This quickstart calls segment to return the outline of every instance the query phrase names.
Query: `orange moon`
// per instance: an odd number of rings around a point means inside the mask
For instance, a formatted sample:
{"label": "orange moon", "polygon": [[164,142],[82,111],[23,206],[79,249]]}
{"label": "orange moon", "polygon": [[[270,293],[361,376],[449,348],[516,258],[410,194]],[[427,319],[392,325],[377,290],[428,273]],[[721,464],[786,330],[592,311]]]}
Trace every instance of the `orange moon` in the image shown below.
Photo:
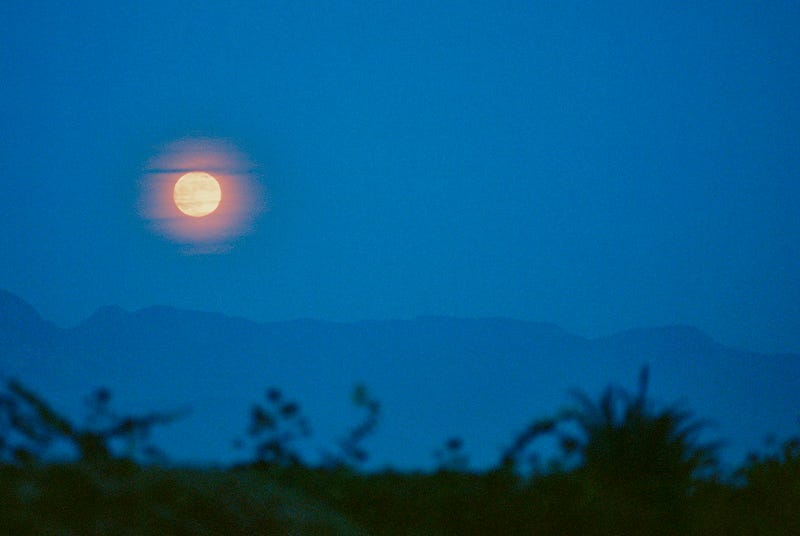
{"label": "orange moon", "polygon": [[165,144],[144,166],[138,208],[141,216],[149,222],[152,231],[173,242],[184,245],[184,253],[222,253],[227,251],[238,238],[251,230],[257,214],[266,210],[266,193],[261,186],[256,165],[227,140],[207,138],[184,138]]}
{"label": "orange moon", "polygon": [[219,205],[222,198],[222,192],[219,182],[209,173],[193,171],[182,175],[174,185],[173,196],[174,203],[181,212],[189,216],[198,218],[206,216],[215,211]]}

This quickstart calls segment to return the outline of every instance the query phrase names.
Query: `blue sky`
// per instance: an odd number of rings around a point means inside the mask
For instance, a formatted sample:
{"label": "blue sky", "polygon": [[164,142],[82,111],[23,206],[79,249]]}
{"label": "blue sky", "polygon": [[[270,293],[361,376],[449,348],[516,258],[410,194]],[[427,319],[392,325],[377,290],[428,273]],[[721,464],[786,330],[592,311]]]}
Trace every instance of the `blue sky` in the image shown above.
{"label": "blue sky", "polygon": [[[135,309],[158,303],[266,320],[305,317],[339,320],[413,317],[418,315],[501,316],[554,322],[575,333],[592,336],[638,326],[690,323],[733,347],[763,351],[800,351],[800,32],[800,6],[795,2],[587,3],[473,2],[83,2],[60,6],[52,2],[6,1],[0,5],[0,229],[0,285],[30,301],[45,317],[70,326],[106,303]],[[135,207],[144,165],[168,142],[197,135],[230,140],[255,163],[270,207],[225,255],[192,255],[150,231]]]}

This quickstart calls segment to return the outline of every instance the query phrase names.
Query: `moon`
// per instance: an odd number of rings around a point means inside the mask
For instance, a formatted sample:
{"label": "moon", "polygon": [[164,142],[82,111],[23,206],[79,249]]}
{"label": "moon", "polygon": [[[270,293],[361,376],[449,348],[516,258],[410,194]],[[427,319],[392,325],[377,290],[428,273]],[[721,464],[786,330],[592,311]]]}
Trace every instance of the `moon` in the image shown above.
{"label": "moon", "polygon": [[259,167],[229,141],[209,138],[182,138],[166,144],[145,163],[140,187],[140,196],[137,203],[140,215],[147,220],[151,230],[162,237],[181,246],[183,253],[190,254],[226,253],[233,245],[233,241],[253,230],[257,214],[267,210],[266,191],[262,188]]}
{"label": "moon", "polygon": [[222,197],[222,192],[219,182],[211,175],[205,172],[194,171],[182,175],[174,185],[173,196],[174,203],[181,212],[191,217],[200,218],[213,213],[219,205]]}

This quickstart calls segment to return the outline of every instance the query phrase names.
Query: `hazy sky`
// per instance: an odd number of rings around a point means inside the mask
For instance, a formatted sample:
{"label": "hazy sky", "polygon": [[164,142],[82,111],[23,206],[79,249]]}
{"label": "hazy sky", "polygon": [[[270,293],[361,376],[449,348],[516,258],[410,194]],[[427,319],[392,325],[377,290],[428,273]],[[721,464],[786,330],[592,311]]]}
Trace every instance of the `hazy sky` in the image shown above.
{"label": "hazy sky", "polygon": [[[467,317],[500,316],[550,321],[581,335],[598,335],[638,326],[691,323],[734,348],[800,352],[800,6],[797,2],[563,2],[314,2],[38,2],[6,0],[0,3],[0,282],[60,325],[73,325],[106,303],[133,309],[155,304],[222,312],[260,320],[308,317],[339,320],[451,315]],[[255,164],[270,207],[226,255],[186,255],[178,245],[152,233],[136,209],[145,164],[168,142],[197,135],[230,140]]]}

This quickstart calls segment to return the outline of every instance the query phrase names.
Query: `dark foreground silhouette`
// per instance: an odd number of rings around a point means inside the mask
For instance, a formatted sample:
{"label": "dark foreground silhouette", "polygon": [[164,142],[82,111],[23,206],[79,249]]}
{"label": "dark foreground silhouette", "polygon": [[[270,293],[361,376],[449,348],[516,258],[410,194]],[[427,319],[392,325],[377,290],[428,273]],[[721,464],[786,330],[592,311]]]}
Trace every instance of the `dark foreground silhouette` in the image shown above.
{"label": "dark foreground silhouette", "polygon": [[[749,457],[736,471],[723,472],[716,461],[717,445],[698,440],[705,425],[686,410],[655,407],[647,398],[647,371],[643,369],[636,393],[610,387],[596,399],[573,392],[572,405],[550,417],[536,420],[516,436],[491,471],[471,472],[462,440],[451,437],[434,455],[440,469],[434,472],[366,472],[360,468],[368,456],[363,442],[379,425],[381,406],[363,386],[357,386],[352,396],[362,418],[313,464],[305,460],[297,446],[312,430],[298,403],[288,399],[277,389],[268,389],[263,401],[251,407],[250,425],[236,443],[247,453],[248,462],[225,468],[187,468],[168,463],[150,440],[151,429],[181,418],[183,411],[131,416],[114,413],[107,390],[99,390],[87,399],[87,416],[81,426],[71,422],[22,385],[11,380],[0,393],[0,534],[193,534],[735,534],[800,534],[800,440],[790,439]],[[537,454],[538,441],[558,446],[545,462]]]}

